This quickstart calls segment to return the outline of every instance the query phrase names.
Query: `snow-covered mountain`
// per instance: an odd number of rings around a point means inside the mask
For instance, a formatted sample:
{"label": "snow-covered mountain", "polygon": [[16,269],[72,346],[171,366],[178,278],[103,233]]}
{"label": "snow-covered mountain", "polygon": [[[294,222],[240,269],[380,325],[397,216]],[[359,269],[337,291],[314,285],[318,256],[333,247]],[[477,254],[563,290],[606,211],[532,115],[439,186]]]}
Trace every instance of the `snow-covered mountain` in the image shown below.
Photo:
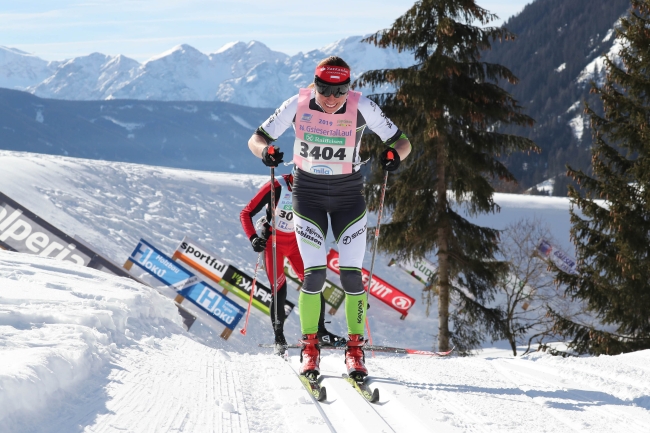
{"label": "snow-covered mountain", "polygon": [[15,49],[0,47],[0,87],[24,90],[41,97],[71,100],[92,100],[125,99],[172,101],[220,101],[255,107],[274,107],[312,81],[314,69],[318,61],[329,55],[339,55],[351,64],[354,77],[370,69],[410,65],[413,61],[412,55],[391,49],[381,49],[361,41],[362,37],[354,36],[336,42],[319,49],[290,56],[272,50],[262,43],[255,41],[230,43],[213,53],[205,54],[188,45],[180,45],[150,59],[142,64],[124,56],[112,56],[96,53],[60,62],[48,62]]}
{"label": "snow-covered mountain", "polygon": [[[235,331],[226,343],[198,321],[189,332],[184,332],[173,303],[153,289],[96,270],[33,255],[0,251],[0,430],[4,433],[117,433],[290,432],[294,433],[361,432],[509,432],[533,431],[646,432],[650,421],[650,350],[616,356],[561,358],[537,352],[514,359],[508,351],[489,347],[478,357],[427,358],[367,353],[366,361],[371,373],[370,385],[380,390],[380,402],[370,407],[341,377],[344,367],[342,352],[322,350],[321,383],[327,387],[328,401],[318,404],[311,399],[294,374],[299,361],[295,350],[287,363],[256,346],[271,339],[270,319],[254,308],[246,337]],[[170,253],[184,234],[211,246],[238,267],[252,273],[256,255],[241,232],[237,213],[266,177],[204,172],[4,151],[0,153],[0,190],[71,235],[78,235],[113,259],[122,263],[141,236]],[[385,266],[389,258],[380,253],[375,272],[418,299],[406,320],[381,303],[374,302],[368,313],[375,342],[428,349],[438,326],[435,317],[427,317],[419,295],[422,285],[403,271]],[[498,228],[523,216],[539,216],[549,222],[557,239],[568,239],[568,199],[497,194],[494,200],[503,208],[500,215],[480,222]],[[299,310],[288,317],[288,339],[297,340]],[[344,329],[342,312],[338,312],[327,327],[339,333]],[[287,297],[295,301],[298,292],[290,290]]]}
{"label": "snow-covered mountain", "polygon": [[43,81],[50,77],[55,73],[60,62],[49,62],[17,49],[0,46],[0,87],[18,89],[23,90],[27,88]]}

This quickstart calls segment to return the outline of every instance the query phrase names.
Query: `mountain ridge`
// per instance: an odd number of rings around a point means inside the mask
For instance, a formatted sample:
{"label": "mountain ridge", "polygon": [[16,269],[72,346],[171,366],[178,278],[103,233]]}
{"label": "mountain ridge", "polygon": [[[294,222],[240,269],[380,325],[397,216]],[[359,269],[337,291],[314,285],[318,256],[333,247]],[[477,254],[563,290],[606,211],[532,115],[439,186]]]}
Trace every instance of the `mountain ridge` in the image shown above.
{"label": "mountain ridge", "polygon": [[305,53],[301,52],[293,56],[272,50],[259,41],[229,43],[212,53],[205,54],[187,44],[178,45],[141,63],[122,55],[113,56],[95,53],[58,62],[49,62],[15,49],[0,46],[0,87],[26,91],[40,97],[69,100],[99,100],[122,99],[172,101],[219,101],[254,107],[277,107],[289,96],[312,81],[314,67],[322,58],[335,54],[347,59],[353,70],[353,79],[368,69],[411,65],[413,61],[412,56],[392,49],[384,50],[362,42],[362,36],[352,36]]}

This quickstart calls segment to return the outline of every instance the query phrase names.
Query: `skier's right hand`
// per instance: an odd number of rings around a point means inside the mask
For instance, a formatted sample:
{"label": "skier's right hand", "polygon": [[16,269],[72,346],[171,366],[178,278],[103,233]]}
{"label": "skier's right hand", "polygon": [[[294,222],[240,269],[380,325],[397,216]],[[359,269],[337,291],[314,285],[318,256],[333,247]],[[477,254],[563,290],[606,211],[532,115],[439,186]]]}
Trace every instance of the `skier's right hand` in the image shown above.
{"label": "skier's right hand", "polygon": [[255,234],[251,236],[250,240],[254,251],[259,253],[264,251],[266,247],[267,240],[258,236],[259,235]]}
{"label": "skier's right hand", "polygon": [[265,165],[271,167],[276,167],[283,162],[283,152],[280,152],[280,148],[270,145],[264,148],[262,152],[262,160]]}
{"label": "skier's right hand", "polygon": [[380,163],[382,167],[385,171],[396,171],[400,164],[400,157],[398,153],[395,149],[391,148],[386,148],[380,156]]}

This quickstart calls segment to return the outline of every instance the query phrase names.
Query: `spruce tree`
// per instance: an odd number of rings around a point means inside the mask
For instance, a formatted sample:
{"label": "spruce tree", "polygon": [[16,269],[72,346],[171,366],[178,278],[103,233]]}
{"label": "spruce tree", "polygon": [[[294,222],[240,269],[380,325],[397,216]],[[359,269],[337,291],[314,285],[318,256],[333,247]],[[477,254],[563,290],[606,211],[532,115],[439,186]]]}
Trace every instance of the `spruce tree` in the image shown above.
{"label": "spruce tree", "polygon": [[569,194],[572,202],[581,213],[571,210],[571,236],[575,245],[579,274],[575,276],[557,273],[558,282],[566,285],[568,294],[585,302],[589,311],[609,328],[602,329],[573,322],[551,311],[556,321],[556,331],[572,339],[570,346],[581,353],[613,354],[650,347],[650,55],[650,0],[631,0],[631,14],[622,20],[615,33],[622,44],[619,63],[612,58],[605,58],[606,80],[600,88],[593,84],[591,90],[603,103],[604,115],[600,115],[587,104],[585,111],[590,117],[593,136],[592,159],[592,175],[568,166],[568,175],[578,183],[579,189],[569,186]]}
{"label": "spruce tree", "polygon": [[[504,28],[482,27],[497,18],[471,0],[422,0],[417,2],[389,28],[368,37],[366,41],[381,47],[394,47],[401,51],[413,52],[416,63],[412,67],[369,71],[360,77],[356,84],[374,87],[390,86],[394,92],[371,95],[389,117],[406,132],[413,146],[411,155],[404,161],[397,174],[390,174],[385,205],[392,219],[381,227],[380,249],[403,258],[418,258],[434,252],[437,257],[438,270],[432,285],[423,295],[429,307],[434,295],[438,295],[438,348],[447,351],[451,344],[464,353],[478,346],[487,334],[496,339],[503,336],[503,312],[498,308],[489,308],[499,280],[507,268],[507,263],[498,260],[499,231],[474,224],[461,215],[461,210],[470,216],[500,211],[493,199],[493,180],[515,181],[514,176],[497,158],[515,151],[536,150],[534,143],[526,138],[496,132],[499,126],[511,124],[532,125],[532,119],[522,113],[521,106],[498,84],[501,79],[514,84],[518,79],[504,66],[482,62],[479,53],[489,49],[494,41],[512,40],[515,36]],[[375,165],[366,189],[370,208],[376,208],[384,173]],[[372,153],[378,154],[385,147],[376,140],[368,142]]]}

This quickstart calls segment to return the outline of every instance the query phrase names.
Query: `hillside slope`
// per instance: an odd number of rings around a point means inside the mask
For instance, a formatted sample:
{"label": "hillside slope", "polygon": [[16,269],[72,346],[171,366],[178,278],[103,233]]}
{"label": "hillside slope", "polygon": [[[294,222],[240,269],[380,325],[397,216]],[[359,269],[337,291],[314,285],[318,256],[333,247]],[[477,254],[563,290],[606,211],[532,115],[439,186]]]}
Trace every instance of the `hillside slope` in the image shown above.
{"label": "hillside slope", "polygon": [[[598,81],[599,70],[594,74],[594,62],[604,54],[610,53],[616,42],[612,32],[616,23],[629,9],[629,0],[536,0],[526,6],[522,12],[506,21],[504,26],[517,35],[516,41],[494,42],[492,51],[484,52],[483,61],[506,65],[520,80],[517,85],[502,84],[519,102],[536,122],[534,128],[510,128],[505,131],[531,138],[543,149],[541,154],[516,154],[507,159],[507,164],[525,189],[548,178],[566,173],[565,165],[569,163],[574,167],[589,168],[591,159],[590,151],[591,135],[587,121],[582,114],[585,99],[599,106],[589,95],[591,79]],[[561,182],[555,194],[566,196],[566,182]]]}
{"label": "hillside slope", "polygon": [[[269,170],[249,151],[247,143],[252,133],[271,114],[273,110],[246,107],[220,102],[172,102],[121,100],[99,101],[70,101],[39,98],[24,92],[0,88],[0,149],[126,162],[182,168],[240,173],[265,173]],[[277,141],[281,146],[288,147],[292,144],[289,134]]]}
{"label": "hillside slope", "polygon": [[[227,342],[215,336],[211,327],[195,323],[190,334],[184,331],[172,302],[156,290],[88,268],[37,256],[0,251],[0,424],[6,433],[229,432],[481,432],[495,433],[529,431],[645,432],[650,422],[650,380],[647,373],[650,351],[610,357],[557,358],[538,352],[514,360],[506,350],[487,349],[477,358],[438,358],[367,355],[372,387],[380,388],[380,403],[371,407],[339,377],[344,370],[342,353],[323,352],[322,379],[328,390],[328,402],[315,404],[295,376],[299,356],[292,352],[289,364],[259,349],[256,343],[270,340],[269,318],[254,310],[246,338],[236,331]],[[255,254],[239,230],[238,211],[265,178],[258,176],[213,173],[0,151],[0,189],[67,233],[78,235],[118,262],[122,262],[141,236],[170,253],[184,234],[207,244],[237,266],[251,272]],[[375,301],[368,313],[376,342],[429,349],[437,323],[424,315],[424,306],[418,301],[406,319]],[[503,214],[483,222],[498,227],[523,215],[539,215],[552,223],[556,237],[567,233],[567,199],[497,195]],[[398,269],[385,267],[389,257],[379,256],[376,273],[419,299],[420,283]],[[288,316],[287,338],[296,341],[298,314]],[[332,316],[331,330],[341,332],[343,316]]]}

